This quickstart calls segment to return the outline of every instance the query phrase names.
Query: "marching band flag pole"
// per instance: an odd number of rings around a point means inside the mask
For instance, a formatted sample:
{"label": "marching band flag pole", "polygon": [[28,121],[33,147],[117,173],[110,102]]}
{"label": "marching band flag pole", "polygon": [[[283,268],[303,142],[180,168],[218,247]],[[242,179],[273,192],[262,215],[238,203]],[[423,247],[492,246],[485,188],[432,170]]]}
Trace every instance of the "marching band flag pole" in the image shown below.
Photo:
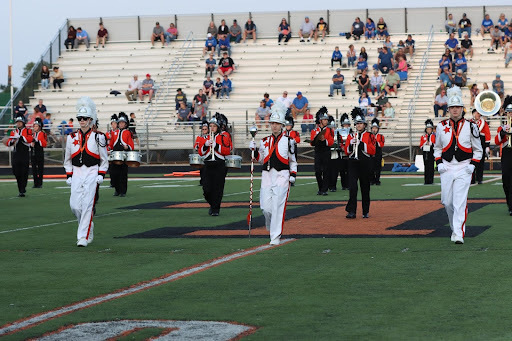
{"label": "marching band flag pole", "polygon": [[12,17],[12,0],[10,0],[9,3],[9,18],[10,40],[10,63],[8,67],[8,86],[10,87],[11,109],[11,118],[14,119],[14,109],[13,100],[14,100],[13,96],[14,94],[12,80],[12,76],[13,54],[13,38]]}
{"label": "marching band flag pole", "polygon": [[[249,238],[251,237],[252,217],[252,213],[253,191],[253,182],[254,176],[253,178],[254,166],[254,158],[255,154],[253,149],[251,152],[251,167],[250,188],[250,195],[249,212],[247,218],[248,228],[248,232]],[[258,127],[254,126],[249,129],[252,136],[252,142],[256,141],[255,140],[255,136],[257,132],[257,128]]]}

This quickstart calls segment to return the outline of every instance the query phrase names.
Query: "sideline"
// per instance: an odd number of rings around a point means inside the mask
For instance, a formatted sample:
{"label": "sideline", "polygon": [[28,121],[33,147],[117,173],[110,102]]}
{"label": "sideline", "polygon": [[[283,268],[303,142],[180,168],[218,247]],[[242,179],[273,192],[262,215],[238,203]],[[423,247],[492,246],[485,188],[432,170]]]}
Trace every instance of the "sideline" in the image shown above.
{"label": "sideline", "polygon": [[[440,191],[438,192],[432,193],[427,195],[421,196],[414,199],[412,200],[418,200],[427,199],[436,196],[440,195],[442,192]],[[495,177],[488,180],[483,181],[483,184],[486,184],[501,179],[501,175],[500,177]],[[477,184],[473,184],[469,186],[471,187],[479,185]]]}

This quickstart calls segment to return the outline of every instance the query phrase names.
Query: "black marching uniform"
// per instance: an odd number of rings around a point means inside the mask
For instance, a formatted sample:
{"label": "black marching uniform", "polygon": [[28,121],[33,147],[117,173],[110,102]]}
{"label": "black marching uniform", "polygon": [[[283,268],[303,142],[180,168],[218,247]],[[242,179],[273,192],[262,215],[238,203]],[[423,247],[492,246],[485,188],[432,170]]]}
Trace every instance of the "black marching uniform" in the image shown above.
{"label": "black marching uniform", "polygon": [[[423,156],[424,168],[424,183],[425,185],[434,183],[434,166],[435,160],[434,155],[435,135],[433,131],[434,126],[432,120],[428,119],[425,122],[426,127],[425,134],[421,136],[420,143],[420,148],[422,152]],[[427,131],[427,128],[431,128],[430,135]]]}
{"label": "black marching uniform", "polygon": [[[311,144],[314,148],[315,152],[314,163],[315,174],[318,186],[318,190],[317,195],[327,195],[329,184],[329,179],[330,175],[328,170],[331,158],[331,147],[334,142],[334,134],[332,129],[327,126],[323,127],[323,128],[319,126],[311,131]],[[317,121],[328,120],[327,109],[323,106],[317,113]],[[326,140],[321,141],[319,137],[322,133]]]}
{"label": "black marching uniform", "polygon": [[[34,181],[34,188],[42,188],[43,181],[44,165],[44,149],[47,145],[47,136],[45,132],[41,130],[41,131],[33,133],[33,141],[34,145],[31,150],[31,156],[32,170]],[[42,122],[39,117],[34,124],[38,124],[42,128]]]}
{"label": "black marching uniform", "polygon": [[[384,136],[378,132],[374,135],[376,148],[375,155],[371,157],[372,161],[372,171],[370,177],[370,184],[381,185],[380,179],[382,167],[382,149],[384,146],[385,141]],[[372,128],[377,126],[377,129],[380,129],[380,122],[376,117],[372,121]]]}
{"label": "black marching uniform", "polygon": [[[29,173],[30,144],[33,139],[31,130],[24,126],[21,129],[17,128],[12,131],[7,144],[14,147],[14,150],[12,162],[12,171],[16,178],[20,197],[25,197],[26,189]],[[18,116],[15,121],[20,121],[25,123],[25,118],[22,116]]]}
{"label": "black marching uniform", "polygon": [[[508,210],[510,215],[512,216],[512,147],[510,147],[510,141],[512,137],[510,133],[512,130],[508,133],[505,131],[504,126],[500,126],[497,131],[497,135],[495,137],[495,144],[501,146],[501,157],[502,179],[502,186],[505,194]],[[512,115],[512,103],[506,107],[506,112],[508,115]]]}
{"label": "black marching uniform", "polygon": [[[126,163],[118,164],[113,163],[110,167],[110,173],[113,183],[115,190],[114,196],[118,195],[122,197],[126,196],[128,184],[128,166]],[[124,129],[120,129],[115,142],[114,142],[112,150],[115,151],[130,151],[134,150],[134,145],[131,131],[129,129],[129,122],[127,117],[124,113],[120,113],[118,122],[122,121],[126,122],[126,126]],[[126,145],[127,149],[124,149]]]}

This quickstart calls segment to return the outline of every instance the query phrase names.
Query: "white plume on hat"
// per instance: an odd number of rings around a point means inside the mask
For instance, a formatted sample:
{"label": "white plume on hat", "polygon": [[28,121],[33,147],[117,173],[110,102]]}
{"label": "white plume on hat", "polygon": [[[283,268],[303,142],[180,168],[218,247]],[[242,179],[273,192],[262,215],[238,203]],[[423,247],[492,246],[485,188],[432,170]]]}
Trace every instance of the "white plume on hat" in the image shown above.
{"label": "white plume on hat", "polygon": [[86,96],[82,96],[77,102],[76,107],[77,113],[76,117],[85,117],[92,118],[95,123],[97,119],[96,109],[96,105],[90,97]]}
{"label": "white plume on hat", "polygon": [[448,103],[448,107],[455,106],[463,106],[462,93],[461,89],[457,86],[453,86],[453,87],[448,89],[447,91]]}
{"label": "white plume on hat", "polygon": [[453,86],[452,88],[447,89],[447,97],[449,98],[456,95],[462,97],[462,93],[461,89],[457,86]]}
{"label": "white plume on hat", "polygon": [[286,106],[281,102],[275,102],[271,109],[271,115],[269,121],[269,122],[273,122],[280,123],[284,125],[286,121],[285,122],[285,117],[287,110]]}

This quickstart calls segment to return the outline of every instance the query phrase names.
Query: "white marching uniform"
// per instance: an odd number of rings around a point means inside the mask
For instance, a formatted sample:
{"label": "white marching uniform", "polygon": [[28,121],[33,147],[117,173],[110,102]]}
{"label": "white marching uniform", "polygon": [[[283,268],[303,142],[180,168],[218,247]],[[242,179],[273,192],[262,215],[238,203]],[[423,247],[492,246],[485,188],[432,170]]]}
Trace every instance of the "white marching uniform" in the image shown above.
{"label": "white marching uniform", "polygon": [[441,201],[446,210],[452,232],[451,240],[455,242],[462,242],[465,234],[465,228],[467,216],[467,198],[473,172],[476,164],[480,162],[482,158],[482,146],[480,140],[480,133],[478,128],[474,123],[462,118],[457,123],[451,119],[443,120],[437,125],[436,134],[436,139],[434,147],[434,156],[437,163],[441,181]]}
{"label": "white marching uniform", "polygon": [[94,225],[92,221],[96,195],[99,186],[108,169],[108,162],[105,135],[90,130],[85,134],[79,129],[67,137],[64,165],[68,178],[71,178],[71,184],[70,207],[78,221],[77,240],[86,239],[88,243],[92,242]]}
{"label": "white marching uniform", "polygon": [[263,165],[260,196],[260,207],[264,213],[266,227],[270,234],[270,244],[275,245],[279,244],[282,233],[285,216],[286,205],[288,197],[290,185],[290,179],[292,176],[294,182],[297,171],[296,150],[296,144],[293,138],[290,138],[282,133],[277,136],[273,135],[267,136],[261,140],[255,156],[259,163]]}

